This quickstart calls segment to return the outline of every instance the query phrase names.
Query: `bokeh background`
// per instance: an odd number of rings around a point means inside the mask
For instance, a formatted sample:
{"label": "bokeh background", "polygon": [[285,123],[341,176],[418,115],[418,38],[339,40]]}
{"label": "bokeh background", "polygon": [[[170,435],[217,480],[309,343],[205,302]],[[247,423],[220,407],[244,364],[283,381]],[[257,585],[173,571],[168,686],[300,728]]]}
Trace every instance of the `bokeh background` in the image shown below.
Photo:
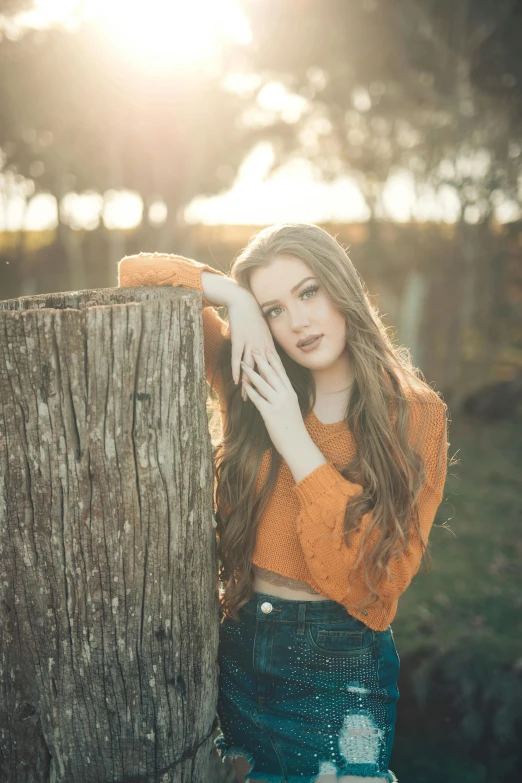
{"label": "bokeh background", "polygon": [[393,626],[401,660],[400,699],[391,768],[403,783],[505,783],[519,780],[522,763],[522,157],[522,2],[515,0],[301,0],[0,0],[0,300],[48,292],[116,286],[118,259],[139,250],[182,253],[227,272],[234,257],[257,229],[274,222],[306,221],[320,224],[343,243],[388,326],[451,408],[450,465],[445,494],[431,536],[432,570],[417,576],[401,601]]}

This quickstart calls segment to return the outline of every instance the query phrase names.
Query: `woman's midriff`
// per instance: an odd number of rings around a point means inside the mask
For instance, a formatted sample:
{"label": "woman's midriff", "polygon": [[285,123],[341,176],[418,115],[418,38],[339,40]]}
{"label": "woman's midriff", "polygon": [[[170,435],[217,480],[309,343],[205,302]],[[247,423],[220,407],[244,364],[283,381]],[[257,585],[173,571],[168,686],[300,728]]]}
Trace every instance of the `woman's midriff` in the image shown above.
{"label": "woman's midriff", "polygon": [[253,590],[256,592],[272,595],[288,600],[311,601],[323,601],[328,600],[324,596],[310,593],[303,590],[293,588],[286,586],[273,583],[265,580],[255,573],[253,585]]}

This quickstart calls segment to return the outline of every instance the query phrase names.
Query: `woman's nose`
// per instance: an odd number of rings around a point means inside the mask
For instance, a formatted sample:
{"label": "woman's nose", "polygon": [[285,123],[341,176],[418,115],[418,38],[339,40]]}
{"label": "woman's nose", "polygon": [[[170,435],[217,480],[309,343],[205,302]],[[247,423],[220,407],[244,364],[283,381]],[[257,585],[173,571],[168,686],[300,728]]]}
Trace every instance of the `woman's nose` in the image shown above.
{"label": "woman's nose", "polygon": [[290,325],[292,330],[299,332],[308,327],[310,323],[310,320],[305,308],[298,305],[289,310]]}
{"label": "woman's nose", "polygon": [[294,332],[299,333],[308,328],[310,323],[308,318],[296,317],[291,320],[291,328]]}

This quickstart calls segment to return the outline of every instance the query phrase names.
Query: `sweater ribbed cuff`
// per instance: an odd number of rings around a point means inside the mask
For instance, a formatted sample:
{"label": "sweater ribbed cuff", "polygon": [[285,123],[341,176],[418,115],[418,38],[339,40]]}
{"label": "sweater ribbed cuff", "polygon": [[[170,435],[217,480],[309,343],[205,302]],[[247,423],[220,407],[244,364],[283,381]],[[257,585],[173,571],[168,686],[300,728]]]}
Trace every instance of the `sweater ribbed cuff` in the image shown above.
{"label": "sweater ribbed cuff", "polygon": [[326,462],[318,467],[294,486],[294,490],[303,505],[315,504],[320,503],[323,497],[332,495],[332,490],[337,486],[343,498],[354,496],[362,492],[362,486],[358,484],[350,482],[341,475],[334,466],[332,462]]}
{"label": "sweater ribbed cuff", "polygon": [[200,291],[203,296],[202,307],[208,307],[214,306],[205,298],[201,278],[202,271],[207,271],[228,278],[226,274],[206,264],[179,255],[163,253],[150,253],[142,252],[138,254],[126,256],[118,263],[118,287],[169,285],[185,287],[189,289]]}
{"label": "sweater ribbed cuff", "polygon": [[188,261],[190,264],[183,263],[177,267],[177,272],[179,283],[187,288],[199,290],[203,295],[202,307],[213,306],[205,297],[201,279],[202,272],[207,271],[224,277],[228,276],[206,264],[191,259],[187,259],[181,256],[172,256],[172,258],[184,262]]}

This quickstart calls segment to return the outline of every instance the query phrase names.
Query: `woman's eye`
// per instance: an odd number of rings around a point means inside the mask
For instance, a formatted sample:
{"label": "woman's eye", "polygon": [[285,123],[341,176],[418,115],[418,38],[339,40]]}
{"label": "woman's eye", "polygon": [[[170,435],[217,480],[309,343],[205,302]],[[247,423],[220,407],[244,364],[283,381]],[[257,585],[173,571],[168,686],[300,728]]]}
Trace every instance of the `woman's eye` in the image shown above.
{"label": "woman's eye", "polygon": [[[302,297],[306,294],[310,293],[310,292],[315,294],[319,289],[319,286],[313,286],[308,288],[301,292],[300,297]],[[265,317],[268,318],[270,317],[272,312],[275,310],[281,309],[277,306],[273,308],[272,308],[265,312]],[[306,297],[306,299],[315,298],[312,296],[308,297]]]}

